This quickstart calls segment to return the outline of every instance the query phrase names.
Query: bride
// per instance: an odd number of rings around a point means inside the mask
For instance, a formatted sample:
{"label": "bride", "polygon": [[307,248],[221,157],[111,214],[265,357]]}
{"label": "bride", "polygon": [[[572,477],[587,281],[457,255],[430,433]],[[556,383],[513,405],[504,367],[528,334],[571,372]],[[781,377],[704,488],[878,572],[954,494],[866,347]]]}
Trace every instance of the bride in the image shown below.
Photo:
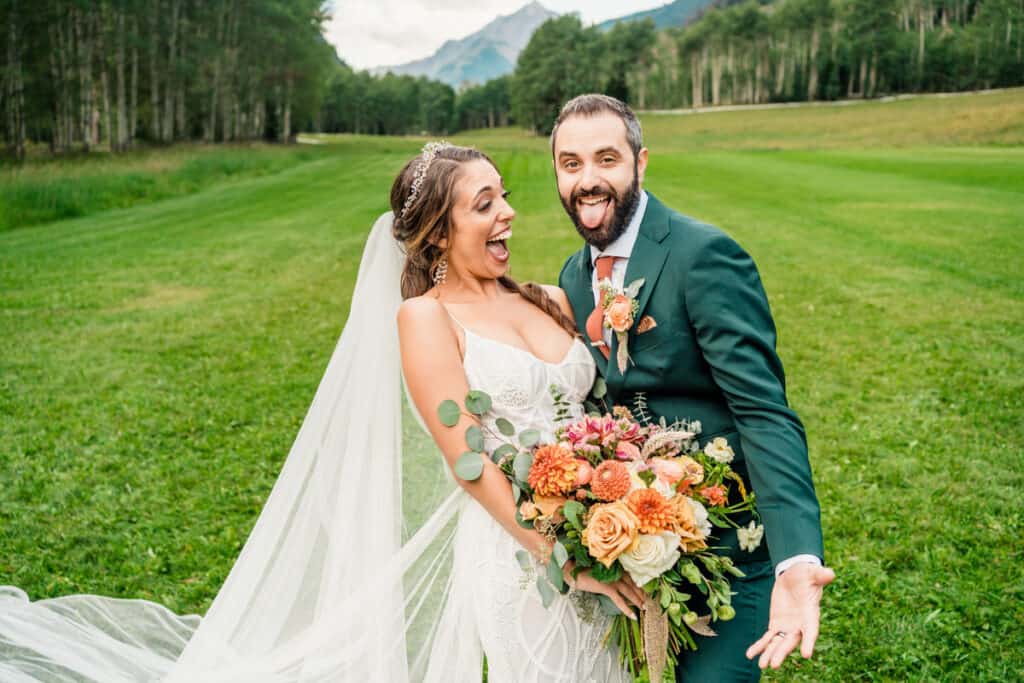
{"label": "bride", "polygon": [[[0,587],[0,681],[189,682],[481,681],[485,671],[490,682],[565,681],[628,681],[615,653],[604,644],[608,622],[589,596],[600,592],[631,617],[644,596],[627,578],[610,586],[564,568],[571,590],[544,609],[533,583],[532,568],[521,568],[515,552],[523,547],[540,562],[547,559],[551,542],[540,533],[517,525],[511,487],[495,465],[483,457],[483,475],[473,482],[430,474],[442,462],[450,467],[465,450],[466,417],[454,429],[441,425],[436,406],[478,388],[493,397],[490,419],[501,417],[550,439],[557,425],[551,387],[569,399],[574,418],[596,375],[592,356],[577,336],[566,297],[558,288],[518,284],[507,276],[513,211],[494,163],[478,150],[431,142],[402,169],[391,190],[392,211],[379,218],[367,239],[348,320],[296,440],[249,539],[205,617],[179,616],[153,602],[78,595],[32,602],[16,587]],[[444,459],[402,457],[402,374],[413,406],[413,417],[428,429]],[[444,497],[423,514],[421,507],[440,491]]]}

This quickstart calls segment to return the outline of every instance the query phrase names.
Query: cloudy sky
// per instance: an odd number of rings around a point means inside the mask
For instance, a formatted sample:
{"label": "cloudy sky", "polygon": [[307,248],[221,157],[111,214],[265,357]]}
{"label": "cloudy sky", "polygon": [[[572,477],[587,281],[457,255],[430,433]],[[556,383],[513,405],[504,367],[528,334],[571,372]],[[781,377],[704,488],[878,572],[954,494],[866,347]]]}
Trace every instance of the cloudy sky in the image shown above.
{"label": "cloudy sky", "polygon": [[[398,64],[429,56],[446,40],[461,38],[476,31],[498,16],[513,14],[530,0],[334,0],[332,12],[333,18],[328,24],[326,36],[346,62],[357,69]],[[585,24],[591,23],[666,4],[668,0],[541,0],[541,4],[550,10],[561,13],[577,12]]]}

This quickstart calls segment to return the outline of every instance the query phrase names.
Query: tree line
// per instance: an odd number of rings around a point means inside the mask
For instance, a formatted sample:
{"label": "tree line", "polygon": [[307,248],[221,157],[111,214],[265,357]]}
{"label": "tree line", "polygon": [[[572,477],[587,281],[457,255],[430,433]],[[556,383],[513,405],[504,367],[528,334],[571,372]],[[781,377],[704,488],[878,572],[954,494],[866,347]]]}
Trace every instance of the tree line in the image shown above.
{"label": "tree line", "polygon": [[181,140],[236,141],[264,138],[288,139],[298,127],[308,127],[319,113],[324,76],[336,60],[333,50],[323,39],[320,30],[325,19],[320,0],[36,0],[0,0],[0,129],[8,156],[23,159],[27,140],[46,142],[54,154],[103,148],[121,152],[141,140],[163,144]]}
{"label": "tree line", "polygon": [[581,92],[600,90],[619,96],[640,110],[874,97],[889,93],[956,91],[1024,85],[1024,0],[799,0],[755,1],[717,0],[689,26],[656,31],[652,23],[619,24],[603,36],[596,27],[585,27],[573,16],[556,17],[538,28],[521,54],[510,87],[513,114],[519,123],[542,132],[549,131],[561,102]]}
{"label": "tree line", "polygon": [[28,140],[47,144],[54,154],[98,148],[122,151],[136,144],[196,140],[209,143],[265,139],[288,141],[297,130],[367,134],[447,134],[464,129],[516,124],[547,133],[562,103],[576,94],[600,90],[642,109],[654,109],[868,97],[897,92],[951,91],[1022,85],[1024,75],[1024,0],[717,0],[687,27],[657,30],[651,21],[617,23],[609,31],[584,26],[574,14],[542,23],[520,55],[513,74],[457,92],[448,85],[424,78],[358,72],[339,60],[321,35],[326,18],[320,0],[95,0],[0,0],[0,138],[9,157],[23,159]]}

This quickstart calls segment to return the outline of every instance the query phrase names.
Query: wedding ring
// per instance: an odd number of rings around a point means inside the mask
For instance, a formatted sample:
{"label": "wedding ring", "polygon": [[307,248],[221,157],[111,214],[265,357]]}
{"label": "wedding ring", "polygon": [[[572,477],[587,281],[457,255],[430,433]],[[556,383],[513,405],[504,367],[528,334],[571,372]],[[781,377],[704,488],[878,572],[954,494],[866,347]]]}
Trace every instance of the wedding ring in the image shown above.
{"label": "wedding ring", "polygon": [[777,631],[772,637],[772,638],[781,637],[786,637],[786,633],[781,631]]}

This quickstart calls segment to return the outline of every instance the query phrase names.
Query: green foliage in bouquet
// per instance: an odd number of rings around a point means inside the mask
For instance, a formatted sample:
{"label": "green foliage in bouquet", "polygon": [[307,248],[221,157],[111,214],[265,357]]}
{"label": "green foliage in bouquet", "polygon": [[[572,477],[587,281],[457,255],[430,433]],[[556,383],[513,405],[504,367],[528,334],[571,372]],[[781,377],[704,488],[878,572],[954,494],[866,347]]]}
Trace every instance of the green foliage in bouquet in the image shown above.
{"label": "green foliage in bouquet", "polygon": [[[443,424],[454,428],[464,414],[476,422],[466,430],[467,451],[455,462],[455,473],[469,482],[480,477],[487,455],[509,480],[517,508],[515,518],[522,527],[535,529],[552,541],[551,554],[536,576],[536,586],[545,607],[570,590],[564,578],[567,562],[574,578],[583,572],[608,585],[629,576],[648,596],[639,621],[629,619],[604,595],[595,596],[601,612],[611,619],[608,636],[631,675],[657,681],[665,670],[672,670],[682,649],[697,649],[694,634],[713,636],[712,622],[734,618],[729,579],[743,575],[728,558],[714,554],[712,528],[738,527],[731,517],[736,513],[755,510],[754,498],[731,468],[732,450],[724,439],[714,439],[701,449],[697,440],[700,423],[641,424],[623,407],[573,420],[573,411],[560,390],[552,385],[551,394],[560,424],[550,443],[535,429],[518,430],[508,419],[490,417],[491,399],[484,392],[470,391],[461,407],[454,401],[444,401],[437,410]],[[534,573],[534,561],[525,549],[516,554],[523,571]],[[756,519],[744,536],[753,546],[761,541]],[[598,382],[591,397],[603,403],[605,389]],[[486,443],[499,444],[488,453]]]}

